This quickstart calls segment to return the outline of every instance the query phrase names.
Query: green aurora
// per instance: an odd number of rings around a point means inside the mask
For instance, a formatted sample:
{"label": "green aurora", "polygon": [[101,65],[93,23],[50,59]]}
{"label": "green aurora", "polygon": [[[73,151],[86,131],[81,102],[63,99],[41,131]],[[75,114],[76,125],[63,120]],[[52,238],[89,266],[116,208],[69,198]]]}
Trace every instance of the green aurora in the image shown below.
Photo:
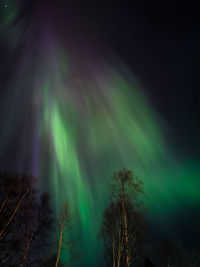
{"label": "green aurora", "polygon": [[[98,256],[98,243],[96,239],[100,226],[102,213],[108,200],[109,180],[113,172],[124,167],[133,171],[144,183],[144,193],[143,200],[148,218],[157,225],[161,225],[168,233],[173,227],[173,217],[176,212],[184,211],[187,207],[194,207],[200,205],[199,178],[199,168],[198,163],[187,159],[182,163],[177,160],[170,149],[170,143],[165,134],[165,126],[161,119],[156,113],[145,95],[141,84],[127,68],[121,64],[120,60],[115,60],[115,64],[104,59],[87,62],[74,56],[67,47],[62,47],[59,41],[49,28],[43,33],[44,29],[31,31],[36,34],[31,40],[35,38],[37,45],[29,45],[30,41],[29,37],[21,37],[21,24],[16,22],[17,14],[16,6],[13,5],[6,10],[4,23],[1,23],[1,34],[9,45],[8,49],[13,56],[18,46],[24,46],[21,62],[21,69],[16,71],[11,80],[8,91],[5,95],[1,109],[5,111],[6,103],[12,103],[13,108],[5,119],[5,127],[2,131],[1,145],[4,149],[14,139],[13,135],[20,134],[16,129],[19,124],[24,130],[28,127],[32,130],[32,134],[26,134],[21,148],[17,153],[17,161],[16,166],[23,168],[29,159],[30,170],[40,178],[41,188],[50,191],[57,211],[65,201],[69,202],[72,210],[76,216],[78,232],[77,240],[83,249],[80,266],[92,266],[91,264]],[[11,97],[11,92],[22,88],[22,93],[17,97]],[[15,42],[10,43],[10,39],[15,36]],[[22,105],[25,100],[29,105]],[[17,114],[14,121],[13,114]],[[23,117],[28,113],[28,117]]]}

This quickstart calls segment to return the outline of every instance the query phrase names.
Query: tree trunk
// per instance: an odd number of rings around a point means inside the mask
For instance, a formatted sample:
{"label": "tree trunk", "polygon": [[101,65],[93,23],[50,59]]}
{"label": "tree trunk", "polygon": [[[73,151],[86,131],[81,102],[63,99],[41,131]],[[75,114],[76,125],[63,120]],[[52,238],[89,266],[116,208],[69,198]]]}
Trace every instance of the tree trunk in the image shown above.
{"label": "tree trunk", "polygon": [[121,237],[121,229],[118,228],[118,248],[117,263],[117,267],[120,267],[121,257],[121,246],[122,242]]}
{"label": "tree trunk", "polygon": [[9,225],[13,219],[15,215],[20,207],[21,204],[25,198],[28,193],[29,193],[30,189],[29,187],[26,192],[24,194],[20,199],[10,218],[9,219],[2,230],[1,229],[0,235],[0,237],[1,239],[6,229]]}
{"label": "tree trunk", "polygon": [[61,249],[62,243],[63,232],[64,226],[64,222],[63,222],[61,227],[60,238],[58,252],[57,258],[55,266],[56,267],[58,266]]}
{"label": "tree trunk", "polygon": [[24,267],[23,266],[26,260],[28,253],[29,249],[30,249],[33,238],[35,231],[36,228],[38,224],[38,218],[37,218],[34,224],[34,226],[31,234],[26,247],[23,257],[21,261],[20,267]]}
{"label": "tree trunk", "polygon": [[0,214],[2,212],[8,200],[8,194],[7,194],[2,204],[1,203]]}
{"label": "tree trunk", "polygon": [[112,233],[112,246],[113,260],[113,267],[115,267],[115,256],[116,258],[115,253],[115,240],[114,233]]}
{"label": "tree trunk", "polygon": [[116,259],[115,250],[115,237],[113,227],[112,228],[112,252],[113,256],[112,254],[113,258],[113,267],[115,267],[115,257]]}
{"label": "tree trunk", "polygon": [[124,234],[125,238],[126,250],[125,248],[126,254],[126,267],[128,267],[130,262],[130,254],[129,243],[128,234],[127,219],[126,211],[125,207],[124,194],[124,185],[122,185],[122,195],[121,199],[122,205],[123,216],[124,224]]}

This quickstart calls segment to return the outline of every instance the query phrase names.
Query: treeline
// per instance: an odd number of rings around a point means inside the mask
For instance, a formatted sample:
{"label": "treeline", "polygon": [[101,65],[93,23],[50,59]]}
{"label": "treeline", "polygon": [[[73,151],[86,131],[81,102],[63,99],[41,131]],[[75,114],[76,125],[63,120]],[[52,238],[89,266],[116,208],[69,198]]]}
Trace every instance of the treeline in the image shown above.
{"label": "treeline", "polygon": [[[44,267],[54,267],[69,266],[69,261],[76,261],[77,257],[81,262],[80,255],[75,251],[76,245],[75,240],[72,238],[74,229],[74,216],[71,212],[68,203],[65,203],[57,216],[53,212],[50,194],[40,192],[38,188],[38,182],[34,177],[27,175],[21,175],[17,173],[0,173],[0,266],[21,267],[33,266]],[[104,242],[104,249],[105,257],[107,262],[106,266],[119,267],[142,267],[146,266],[173,267],[184,266],[193,267],[200,266],[200,254],[197,250],[188,256],[179,245],[172,241],[167,240],[163,240],[154,244],[149,240],[144,208],[141,199],[143,192],[143,183],[135,177],[131,171],[123,169],[114,174],[110,182],[110,197],[109,202],[102,215],[102,221],[101,228],[97,234]],[[60,256],[64,251],[68,256],[68,261],[61,263]],[[102,261],[102,266],[106,265]]]}

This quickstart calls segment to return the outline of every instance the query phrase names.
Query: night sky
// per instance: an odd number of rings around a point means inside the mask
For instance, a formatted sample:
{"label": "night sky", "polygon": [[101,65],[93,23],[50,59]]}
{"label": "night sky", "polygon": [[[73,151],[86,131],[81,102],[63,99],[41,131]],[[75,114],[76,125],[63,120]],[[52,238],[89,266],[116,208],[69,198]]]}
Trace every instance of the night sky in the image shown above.
{"label": "night sky", "polygon": [[[41,189],[50,190],[55,196],[57,205],[64,200],[66,191],[76,210],[83,203],[79,210],[82,227],[81,232],[90,233],[90,221],[96,210],[99,217],[105,204],[105,199],[100,191],[105,188],[105,180],[122,164],[136,172],[146,185],[146,201],[150,215],[147,216],[152,226],[152,234],[176,239],[189,248],[197,248],[200,236],[199,228],[200,218],[199,208],[200,200],[200,165],[200,126],[199,122],[200,106],[200,54],[199,17],[198,8],[192,2],[182,3],[178,1],[74,1],[70,4],[63,0],[57,1],[29,1],[25,4],[21,1],[1,0],[0,75],[0,101],[1,105],[0,116],[1,129],[0,134],[0,169],[11,171],[15,170],[29,172],[41,178]],[[68,186],[65,193],[61,176],[67,173],[74,178],[64,182]],[[68,141],[70,154],[62,148]],[[98,230],[98,226],[92,226],[91,234]],[[135,124],[131,129],[128,124],[133,120]],[[116,94],[116,89],[119,85],[123,87]],[[68,164],[63,163],[65,157],[69,158]],[[52,181],[47,179],[52,175]],[[136,134],[132,134],[135,128]],[[82,239],[84,244],[84,233]]]}
{"label": "night sky", "polygon": [[[197,5],[193,2],[169,1],[130,1],[117,1],[115,4],[111,3],[93,4],[89,3],[87,7],[90,11],[90,19],[95,21],[108,40],[111,47],[115,52],[129,67],[140,80],[147,95],[153,106],[160,116],[163,123],[163,129],[165,133],[165,138],[179,161],[187,159],[196,161],[199,165],[200,153],[200,125],[199,121],[200,107],[200,93],[199,89],[200,65],[200,23]],[[200,215],[198,205],[192,209],[186,207],[186,210],[176,214],[174,220],[174,230],[180,232],[183,237],[182,242],[189,248],[194,241],[193,246],[198,246],[199,232],[196,228],[200,221]],[[180,226],[181,219],[185,222]],[[193,232],[198,234],[198,238]]]}
{"label": "night sky", "polygon": [[86,6],[82,6],[83,10],[89,13],[90,22],[95,22],[93,28],[97,27],[109,43],[111,48],[126,63],[142,82],[145,90],[154,105],[164,120],[172,129],[171,137],[176,146],[175,151],[181,155],[199,157],[199,95],[199,71],[200,57],[199,44],[200,40],[199,31],[199,23],[198,7],[191,2],[180,3],[179,1],[133,1],[116,1],[115,5],[111,2],[107,5],[104,0],[99,4],[88,1]]}

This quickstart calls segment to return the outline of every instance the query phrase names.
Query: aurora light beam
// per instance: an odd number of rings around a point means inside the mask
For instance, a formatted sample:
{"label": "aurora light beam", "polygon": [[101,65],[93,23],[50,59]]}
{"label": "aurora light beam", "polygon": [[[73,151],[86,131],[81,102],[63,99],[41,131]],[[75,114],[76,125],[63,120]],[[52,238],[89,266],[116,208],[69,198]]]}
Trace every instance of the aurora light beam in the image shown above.
{"label": "aurora light beam", "polygon": [[[170,214],[179,209],[184,208],[184,202],[192,205],[200,202],[197,177],[199,170],[195,163],[185,165],[184,169],[175,159],[165,144],[161,121],[151,107],[143,92],[141,84],[119,60],[111,60],[99,57],[76,45],[72,50],[71,31],[66,30],[64,43],[56,32],[56,24],[47,9],[44,16],[43,11],[40,3],[35,4],[31,18],[29,22],[20,20],[18,16],[21,6],[8,1],[8,7],[5,11],[5,18],[1,25],[1,35],[8,52],[7,57],[10,62],[14,60],[15,69],[10,76],[1,103],[1,125],[5,125],[1,131],[0,149],[15,158],[11,160],[14,168],[23,171],[28,171],[39,177],[41,188],[50,190],[55,200],[55,208],[58,209],[66,199],[78,216],[80,233],[79,237],[81,246],[84,250],[80,266],[92,266],[91,262],[96,258],[95,240],[100,226],[101,215],[106,203],[108,194],[108,181],[113,172],[123,167],[130,169],[145,182],[145,194],[144,201],[151,217],[168,223],[170,229]],[[93,257],[91,252],[93,246]],[[68,45],[68,36],[70,40]]]}

